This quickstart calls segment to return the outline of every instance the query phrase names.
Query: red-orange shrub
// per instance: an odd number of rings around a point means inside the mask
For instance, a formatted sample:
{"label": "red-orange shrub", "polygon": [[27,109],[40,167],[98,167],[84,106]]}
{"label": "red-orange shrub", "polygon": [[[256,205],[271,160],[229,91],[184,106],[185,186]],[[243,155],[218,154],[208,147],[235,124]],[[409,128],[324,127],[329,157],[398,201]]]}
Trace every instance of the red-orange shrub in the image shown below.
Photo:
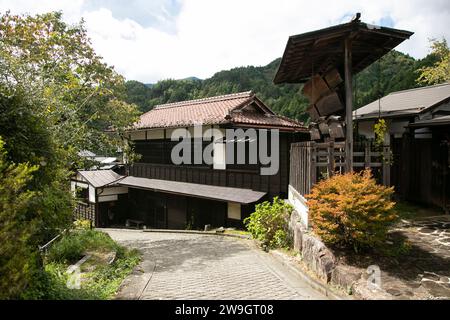
{"label": "red-orange shrub", "polygon": [[388,227],[399,218],[393,209],[395,204],[391,199],[393,192],[393,187],[378,185],[368,169],[360,173],[351,173],[340,175],[336,175],[328,179],[320,181],[312,189],[311,194],[307,195],[311,225],[313,230],[325,243],[335,245],[343,245],[352,248],[356,251],[370,247],[377,247],[385,243]]}

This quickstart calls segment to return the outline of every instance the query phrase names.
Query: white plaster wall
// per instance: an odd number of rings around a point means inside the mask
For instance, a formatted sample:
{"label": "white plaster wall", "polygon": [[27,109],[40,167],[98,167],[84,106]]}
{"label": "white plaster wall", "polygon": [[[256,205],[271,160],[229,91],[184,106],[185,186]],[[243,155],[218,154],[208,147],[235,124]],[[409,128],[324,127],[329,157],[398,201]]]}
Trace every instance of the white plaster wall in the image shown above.
{"label": "white plaster wall", "polygon": [[374,139],[375,137],[374,130],[373,132],[374,121],[362,121],[358,122],[358,133],[368,138],[369,139]]}
{"label": "white plaster wall", "polygon": [[95,192],[95,188],[93,186],[89,185],[89,202],[94,203],[96,202]]}
{"label": "white plaster wall", "polygon": [[217,170],[225,170],[226,168],[226,147],[225,143],[219,142],[215,142],[213,146],[213,168]]}
{"label": "white plaster wall", "polygon": [[118,196],[116,195],[109,195],[103,196],[103,195],[98,197],[98,202],[103,202],[116,201],[118,200]]}
{"label": "white plaster wall", "polygon": [[76,193],[76,183],[75,181],[71,181],[71,191],[74,196]]}
{"label": "white plaster wall", "polygon": [[147,139],[149,140],[160,139],[164,139],[164,129],[154,129],[156,130],[151,130],[147,131]]}
{"label": "white plaster wall", "polygon": [[102,196],[111,195],[123,194],[128,193],[128,188],[124,187],[108,187],[110,188],[99,189],[97,190],[97,194]]}
{"label": "white plaster wall", "polygon": [[290,185],[289,184],[288,196],[288,200],[290,203],[298,213],[300,217],[300,221],[302,225],[306,228],[308,228],[309,223],[309,216],[308,212],[309,210],[306,204],[306,199],[302,196]]}
{"label": "white plaster wall", "polygon": [[241,220],[241,205],[237,203],[234,203],[228,202],[228,213],[227,215],[229,219]]}
{"label": "white plaster wall", "polygon": [[130,140],[145,140],[146,134],[146,132],[144,131],[135,131],[130,133]]}
{"label": "white plaster wall", "polygon": [[77,186],[78,188],[82,188],[86,189],[90,186],[86,183],[75,181],[71,181],[71,190],[74,196],[76,195],[76,190]]}
{"label": "white plaster wall", "polygon": [[[386,134],[385,141],[386,144],[389,144],[390,140],[390,135],[395,135],[393,136],[397,138],[401,138],[406,129],[405,127],[409,124],[409,121],[397,119],[386,119],[386,123],[388,127],[388,133]],[[359,133],[369,139],[375,139],[374,127],[375,121],[371,120],[369,121],[360,121],[358,124],[358,129]]]}
{"label": "white plaster wall", "polygon": [[187,137],[189,131],[184,129],[187,129],[185,128],[174,128],[170,129],[166,129],[166,138],[170,140],[174,131],[180,129],[177,133],[180,133],[180,135],[177,134],[177,139],[179,136],[183,137]]}
{"label": "white plaster wall", "polygon": [[406,130],[406,128],[404,127],[408,126],[409,122],[410,121],[402,120],[398,120],[394,119],[390,121],[389,126],[389,133],[397,138],[401,138]]}
{"label": "white plaster wall", "polygon": [[205,126],[193,127],[189,127],[188,130],[191,136],[191,137],[198,138],[202,138],[205,131],[211,128],[210,124]]}

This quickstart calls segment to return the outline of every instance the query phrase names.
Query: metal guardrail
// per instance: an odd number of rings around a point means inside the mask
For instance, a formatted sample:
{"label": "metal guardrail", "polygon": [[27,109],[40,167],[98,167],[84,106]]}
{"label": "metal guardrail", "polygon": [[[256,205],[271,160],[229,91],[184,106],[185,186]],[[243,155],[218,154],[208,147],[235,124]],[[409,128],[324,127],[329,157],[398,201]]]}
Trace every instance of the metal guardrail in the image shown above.
{"label": "metal guardrail", "polygon": [[64,234],[67,230],[68,229],[64,229],[63,231],[53,238],[48,242],[42,246],[38,245],[38,248],[40,252],[42,252],[46,253],[51,244],[53,243]]}

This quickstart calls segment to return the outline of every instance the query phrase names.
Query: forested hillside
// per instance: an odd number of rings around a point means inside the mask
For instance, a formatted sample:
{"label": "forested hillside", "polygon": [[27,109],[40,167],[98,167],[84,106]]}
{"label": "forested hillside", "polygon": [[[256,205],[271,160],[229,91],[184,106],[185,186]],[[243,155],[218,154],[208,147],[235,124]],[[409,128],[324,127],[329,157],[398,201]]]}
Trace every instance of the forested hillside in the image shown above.
{"label": "forested hillside", "polygon": [[[192,78],[181,80],[164,80],[150,86],[134,81],[127,81],[128,102],[137,104],[142,112],[150,110],[154,105],[191,99],[200,98],[243,91],[252,90],[269,106],[277,113],[304,121],[308,120],[308,115],[304,112],[308,102],[299,91],[302,85],[274,85],[272,81],[281,59],[277,59],[267,65],[259,67],[249,66],[218,72],[210,78],[203,80]],[[418,69],[424,66],[431,66],[436,60],[435,56],[430,55],[423,59],[418,60],[397,51],[392,51],[381,59],[356,76],[354,84],[356,100],[355,107],[359,107],[391,92],[419,86],[416,81],[419,75]]]}

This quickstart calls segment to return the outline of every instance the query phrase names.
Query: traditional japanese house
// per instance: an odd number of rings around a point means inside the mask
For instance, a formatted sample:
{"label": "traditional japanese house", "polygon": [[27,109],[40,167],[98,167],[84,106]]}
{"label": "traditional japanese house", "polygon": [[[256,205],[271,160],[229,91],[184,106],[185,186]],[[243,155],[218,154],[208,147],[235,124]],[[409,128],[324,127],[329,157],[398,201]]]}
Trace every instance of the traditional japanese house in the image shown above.
{"label": "traditional japanese house", "polygon": [[80,170],[71,178],[71,189],[77,201],[74,216],[75,219],[90,220],[96,227],[117,224],[123,220],[121,216],[125,217],[126,206],[128,195],[128,188],[117,185],[116,182],[124,177],[111,170]]}
{"label": "traditional japanese house", "polygon": [[370,140],[375,138],[374,125],[380,119],[384,119],[386,126],[384,141],[385,145],[390,146],[393,156],[392,164],[390,168],[391,184],[395,187],[397,194],[408,200],[439,206],[448,212],[450,203],[450,182],[449,178],[450,152],[449,146],[450,136],[450,83],[441,84],[391,93],[358,109],[354,113],[354,120],[357,124],[358,135]]}
{"label": "traditional japanese house", "polygon": [[[302,123],[277,115],[251,91],[227,95],[155,106],[152,110],[142,115],[139,120],[127,133],[134,146],[135,152],[141,157],[128,167],[127,175],[119,178],[111,185],[127,188],[126,203],[126,212],[119,211],[115,216],[121,217],[113,222],[124,225],[127,220],[140,222],[148,228],[167,228],[172,229],[199,228],[203,229],[205,225],[229,227],[241,226],[243,219],[253,211],[256,203],[278,196],[287,197],[289,175],[289,147],[291,142],[309,138],[308,130]],[[104,226],[110,224],[105,212],[99,212],[98,224]],[[174,154],[183,156],[184,162],[174,161]],[[244,151],[244,157],[239,159],[239,149]],[[173,151],[181,147],[186,147],[180,153]],[[209,153],[212,155],[209,159],[201,156]],[[259,157],[266,152],[266,158]],[[274,163],[269,163],[266,159],[271,159]]]}

